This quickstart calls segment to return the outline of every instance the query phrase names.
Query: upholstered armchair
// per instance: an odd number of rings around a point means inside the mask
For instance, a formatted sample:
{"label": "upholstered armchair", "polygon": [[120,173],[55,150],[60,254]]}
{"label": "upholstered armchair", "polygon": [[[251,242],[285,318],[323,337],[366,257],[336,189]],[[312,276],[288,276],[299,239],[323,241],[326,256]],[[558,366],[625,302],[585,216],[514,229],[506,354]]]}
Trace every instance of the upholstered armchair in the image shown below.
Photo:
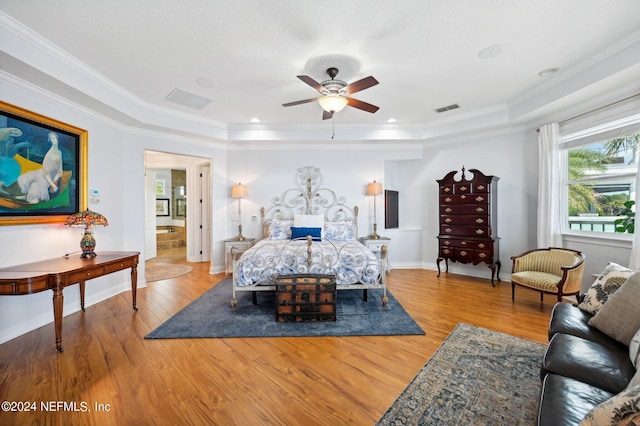
{"label": "upholstered armchair", "polygon": [[539,291],[542,302],[544,293],[555,294],[559,303],[563,296],[578,296],[581,289],[585,257],[581,252],[568,249],[551,247],[551,248],[532,250],[511,258],[513,262],[511,278],[512,286],[512,301],[515,301],[515,286],[517,285]]}

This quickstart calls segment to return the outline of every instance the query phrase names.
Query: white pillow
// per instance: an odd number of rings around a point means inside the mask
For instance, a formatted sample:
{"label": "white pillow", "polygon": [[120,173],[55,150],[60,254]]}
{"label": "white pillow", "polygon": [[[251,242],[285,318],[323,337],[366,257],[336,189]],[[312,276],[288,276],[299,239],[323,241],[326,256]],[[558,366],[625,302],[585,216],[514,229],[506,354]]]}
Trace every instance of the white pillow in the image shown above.
{"label": "white pillow", "polygon": [[293,227],[319,228],[323,228],[324,224],[324,215],[304,215],[294,214],[294,222]]}
{"label": "white pillow", "polygon": [[629,351],[630,359],[636,369],[640,370],[640,328],[632,338],[629,345]]}

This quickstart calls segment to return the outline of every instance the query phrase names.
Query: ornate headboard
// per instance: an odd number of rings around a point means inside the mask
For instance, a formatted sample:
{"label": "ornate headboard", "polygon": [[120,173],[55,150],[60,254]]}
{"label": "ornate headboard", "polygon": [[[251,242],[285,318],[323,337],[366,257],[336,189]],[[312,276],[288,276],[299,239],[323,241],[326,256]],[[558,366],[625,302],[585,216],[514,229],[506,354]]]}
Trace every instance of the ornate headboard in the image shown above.
{"label": "ornate headboard", "polygon": [[353,222],[355,231],[357,234],[357,224],[358,206],[349,207],[345,204],[346,200],[344,196],[338,196],[333,190],[323,187],[323,176],[319,168],[308,166],[296,169],[295,178],[296,187],[285,190],[281,196],[274,197],[272,206],[265,208],[261,208],[261,212],[263,227],[263,236],[268,237],[269,224],[273,219],[282,220],[293,219],[295,214],[323,215],[326,221],[336,222],[340,221]]}

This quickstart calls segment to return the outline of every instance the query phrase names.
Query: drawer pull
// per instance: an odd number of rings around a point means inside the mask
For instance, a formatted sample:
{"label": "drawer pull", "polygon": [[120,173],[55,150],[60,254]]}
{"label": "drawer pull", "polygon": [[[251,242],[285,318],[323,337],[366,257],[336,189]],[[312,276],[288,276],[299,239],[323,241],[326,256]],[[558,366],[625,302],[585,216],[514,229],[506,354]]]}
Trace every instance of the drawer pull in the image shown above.
{"label": "drawer pull", "polygon": [[445,211],[447,213],[449,213],[453,210],[450,208],[446,208]]}
{"label": "drawer pull", "polygon": [[446,217],[445,222],[448,223],[452,222],[452,219],[451,218],[447,218]]}
{"label": "drawer pull", "polygon": [[444,248],[443,253],[448,254],[450,253],[450,250],[449,249],[445,249]]}
{"label": "drawer pull", "polygon": [[449,187],[445,187],[443,190],[445,192],[450,192],[451,189]]}
{"label": "drawer pull", "polygon": [[444,244],[448,246],[449,245],[451,244],[450,241],[445,241]]}
{"label": "drawer pull", "polygon": [[484,223],[484,220],[480,218],[478,218],[477,220],[476,218],[476,223],[480,224]]}
{"label": "drawer pull", "polygon": [[446,227],[445,232],[450,233],[452,232],[452,229],[451,228],[447,228]]}
{"label": "drawer pull", "polygon": [[485,200],[485,198],[480,196],[478,196],[477,198],[476,196],[476,201],[480,202]]}
{"label": "drawer pull", "polygon": [[460,198],[462,199],[466,199],[466,195],[461,195]]}
{"label": "drawer pull", "polygon": [[447,202],[451,202],[452,200],[452,199],[448,197],[443,201]]}
{"label": "drawer pull", "polygon": [[461,186],[460,189],[462,191],[467,191],[468,187],[464,186]]}
{"label": "drawer pull", "polygon": [[485,258],[486,256],[486,254],[484,253],[479,253],[479,257],[481,258]]}
{"label": "drawer pull", "polygon": [[481,243],[479,243],[478,246],[478,248],[485,248],[485,244]]}
{"label": "drawer pull", "polygon": [[467,242],[466,241],[462,241],[461,244],[461,245],[466,246],[467,244]]}
{"label": "drawer pull", "polygon": [[483,212],[484,212],[484,208],[480,207],[478,207],[477,209],[476,207],[476,212],[480,213]]}
{"label": "drawer pull", "polygon": [[480,235],[485,233],[484,232],[482,229],[477,229],[476,232],[476,234]]}
{"label": "drawer pull", "polygon": [[478,185],[477,189],[480,190],[484,190],[486,187],[483,185]]}
{"label": "drawer pull", "polygon": [[462,251],[459,253],[463,256],[467,256],[467,252],[466,251]]}

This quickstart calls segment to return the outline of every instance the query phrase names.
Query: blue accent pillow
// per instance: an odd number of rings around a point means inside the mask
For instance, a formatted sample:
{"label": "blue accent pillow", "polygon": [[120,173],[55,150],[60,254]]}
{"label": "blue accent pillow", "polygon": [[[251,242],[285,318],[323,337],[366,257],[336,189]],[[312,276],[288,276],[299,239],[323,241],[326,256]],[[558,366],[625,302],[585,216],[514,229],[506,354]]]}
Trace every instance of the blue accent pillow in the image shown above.
{"label": "blue accent pillow", "polygon": [[291,227],[291,239],[306,238],[309,234],[312,238],[312,241],[321,241],[321,232],[322,228],[298,227]]}

